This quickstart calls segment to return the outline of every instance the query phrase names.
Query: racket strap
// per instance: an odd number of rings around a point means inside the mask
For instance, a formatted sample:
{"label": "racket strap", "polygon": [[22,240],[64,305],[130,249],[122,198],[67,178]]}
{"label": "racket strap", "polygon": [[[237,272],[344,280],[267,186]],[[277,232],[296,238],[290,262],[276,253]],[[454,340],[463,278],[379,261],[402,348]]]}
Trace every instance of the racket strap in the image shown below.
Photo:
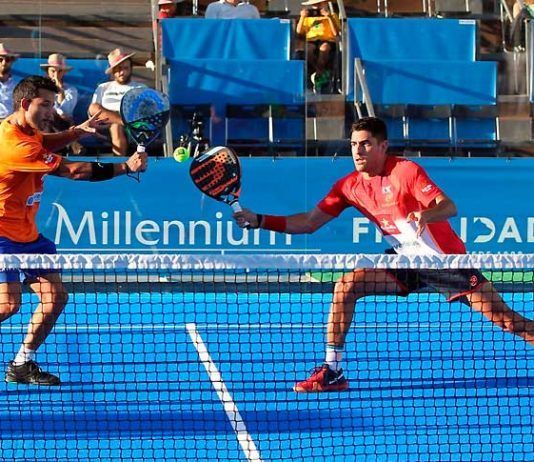
{"label": "racket strap", "polygon": [[127,163],[128,162],[125,162],[126,172],[126,176],[133,179],[139,183],[140,183],[140,172],[135,172],[137,173],[132,172]]}

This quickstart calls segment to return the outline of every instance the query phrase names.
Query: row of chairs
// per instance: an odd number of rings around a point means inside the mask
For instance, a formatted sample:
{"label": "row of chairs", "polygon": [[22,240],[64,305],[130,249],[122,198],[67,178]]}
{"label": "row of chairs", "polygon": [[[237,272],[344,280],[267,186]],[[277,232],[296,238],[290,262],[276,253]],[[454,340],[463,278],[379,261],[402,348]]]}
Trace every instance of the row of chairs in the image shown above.
{"label": "row of chairs", "polygon": [[[256,105],[228,104],[225,111],[225,117],[219,120],[224,130],[224,144],[242,152],[248,153],[258,149],[261,153],[273,154],[278,152],[291,151],[300,155],[311,148],[319,150],[321,146],[331,146],[333,142],[341,148],[337,151],[348,155],[348,136],[350,125],[357,117],[353,106],[346,104],[343,117],[318,117],[316,105],[280,105],[262,104]],[[438,106],[404,105],[376,106],[376,114],[384,119],[388,127],[390,146],[395,149],[404,150],[445,150],[451,152],[476,150],[480,152],[498,149],[498,135],[495,136],[495,122],[497,115],[492,108],[485,106],[442,105]],[[203,136],[211,139],[216,122],[211,105],[176,105],[174,109],[174,119],[182,122],[177,131],[187,131],[187,124],[195,115],[201,118],[206,131]]]}
{"label": "row of chairs", "polygon": [[[476,61],[476,23],[472,21],[425,19],[365,19],[351,18],[347,21],[348,35],[344,57],[349,73],[342,98],[347,105],[356,108],[364,103],[350,64],[360,60],[368,78],[368,89],[377,113],[385,118],[390,128],[392,140],[400,146],[428,139],[428,145],[489,147],[498,141],[496,109],[496,63]],[[335,136],[340,139],[346,137],[346,126],[354,118],[351,110],[342,122],[338,119],[324,121],[312,114],[313,108],[304,87],[305,62],[289,58],[291,27],[287,21],[237,21],[227,22],[178,19],[163,22],[163,53],[169,68],[169,91],[171,102],[176,106],[205,104],[223,123],[213,124],[212,137],[216,143],[245,146],[288,147],[318,142],[323,138],[321,124],[341,125],[342,130]],[[205,47],[208,42],[217,46]],[[184,130],[176,128],[175,134]]]}

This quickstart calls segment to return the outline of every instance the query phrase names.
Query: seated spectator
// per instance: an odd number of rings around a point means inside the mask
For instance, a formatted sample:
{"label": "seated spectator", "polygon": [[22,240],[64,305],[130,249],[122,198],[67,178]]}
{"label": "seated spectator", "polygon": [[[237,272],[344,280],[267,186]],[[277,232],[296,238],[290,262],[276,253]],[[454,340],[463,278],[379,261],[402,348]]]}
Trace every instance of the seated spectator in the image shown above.
{"label": "seated spectator", "polygon": [[332,11],[330,2],[323,0],[309,0],[302,3],[304,7],[301,11],[299,19],[296,28],[296,34],[306,40],[306,56],[310,77],[314,92],[321,93],[323,87],[331,82],[331,74],[328,68],[332,61],[331,57],[337,46],[337,39],[341,30],[340,18]]}
{"label": "seated spectator", "polygon": [[13,91],[17,83],[11,73],[11,67],[19,55],[11,52],[5,47],[3,43],[0,43],[0,121],[7,117],[13,110],[13,102],[12,97]]}
{"label": "seated spectator", "polygon": [[[55,111],[54,118],[50,127],[50,132],[60,132],[65,130],[74,125],[73,113],[78,100],[78,92],[77,88],[64,82],[64,78],[67,72],[73,69],[67,65],[65,56],[58,53],[54,53],[49,56],[47,63],[39,65],[45,70],[48,77],[56,84],[58,91],[55,96],[55,102],[54,107]],[[67,146],[73,154],[78,155],[82,153],[83,147],[79,142],[75,141]]]}
{"label": "seated spectator", "polygon": [[513,18],[510,30],[510,45],[514,51],[525,51],[525,21],[530,18],[534,17],[534,0],[517,0],[514,4],[512,12]]}
{"label": "seated spectator", "polygon": [[209,4],[206,10],[205,18],[210,19],[259,19],[260,17],[259,10],[247,1],[243,2],[238,2],[238,0],[220,0]]}
{"label": "seated spectator", "polygon": [[135,53],[126,53],[118,48],[108,53],[108,59],[109,67],[105,72],[111,75],[113,80],[100,84],[96,89],[93,95],[92,102],[89,107],[89,115],[93,115],[101,110],[101,118],[107,118],[110,125],[110,131],[113,155],[126,156],[128,149],[128,141],[120,114],[120,105],[122,98],[126,92],[133,88],[140,87],[146,87],[143,83],[132,81],[132,72],[133,66],[131,58]]}
{"label": "seated spectator", "polygon": [[172,18],[176,16],[177,9],[176,0],[158,0],[158,19],[163,19]]}

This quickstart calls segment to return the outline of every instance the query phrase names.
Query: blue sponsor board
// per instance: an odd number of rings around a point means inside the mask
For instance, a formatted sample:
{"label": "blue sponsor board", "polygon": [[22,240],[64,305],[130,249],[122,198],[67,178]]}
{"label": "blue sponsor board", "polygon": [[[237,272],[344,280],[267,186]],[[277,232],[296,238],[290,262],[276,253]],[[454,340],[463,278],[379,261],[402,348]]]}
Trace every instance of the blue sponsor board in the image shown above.
{"label": "blue sponsor board", "polygon": [[[61,252],[218,253],[283,252],[336,253],[381,253],[386,247],[375,227],[355,209],[349,209],[312,235],[290,236],[261,230],[242,230],[233,223],[230,207],[202,195],[193,185],[188,173],[188,164],[180,164],[171,159],[150,159],[149,170],[142,175],[140,184],[126,177],[100,183],[76,182],[47,176],[38,219],[41,232],[55,241]],[[423,166],[435,182],[457,203],[458,216],[451,221],[455,229],[466,243],[470,252],[534,252],[534,159],[523,158],[507,159],[496,158],[478,159],[418,158],[416,162]],[[274,160],[270,158],[246,158],[242,160],[243,182],[241,201],[243,206],[259,212],[284,215],[305,211],[316,205],[336,180],[353,170],[351,158],[285,158]]]}

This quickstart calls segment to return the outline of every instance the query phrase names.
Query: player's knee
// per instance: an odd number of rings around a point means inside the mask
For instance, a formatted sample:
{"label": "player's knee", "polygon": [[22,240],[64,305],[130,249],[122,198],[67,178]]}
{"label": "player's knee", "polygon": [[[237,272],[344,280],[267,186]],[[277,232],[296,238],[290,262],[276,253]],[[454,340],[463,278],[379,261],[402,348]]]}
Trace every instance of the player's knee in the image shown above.
{"label": "player's knee", "polygon": [[364,274],[364,270],[358,270],[354,272],[343,276],[337,280],[335,285],[334,292],[337,296],[345,301],[355,301],[364,296],[365,295],[363,290],[362,281]]}
{"label": "player's knee", "polygon": [[54,296],[53,304],[56,308],[56,310],[62,311],[67,304],[69,299],[69,297],[68,293],[67,293],[63,291],[56,293]]}
{"label": "player's knee", "polygon": [[6,319],[15,314],[20,310],[20,306],[21,304],[20,300],[10,300],[10,301],[0,304],[0,320],[2,320]]}

